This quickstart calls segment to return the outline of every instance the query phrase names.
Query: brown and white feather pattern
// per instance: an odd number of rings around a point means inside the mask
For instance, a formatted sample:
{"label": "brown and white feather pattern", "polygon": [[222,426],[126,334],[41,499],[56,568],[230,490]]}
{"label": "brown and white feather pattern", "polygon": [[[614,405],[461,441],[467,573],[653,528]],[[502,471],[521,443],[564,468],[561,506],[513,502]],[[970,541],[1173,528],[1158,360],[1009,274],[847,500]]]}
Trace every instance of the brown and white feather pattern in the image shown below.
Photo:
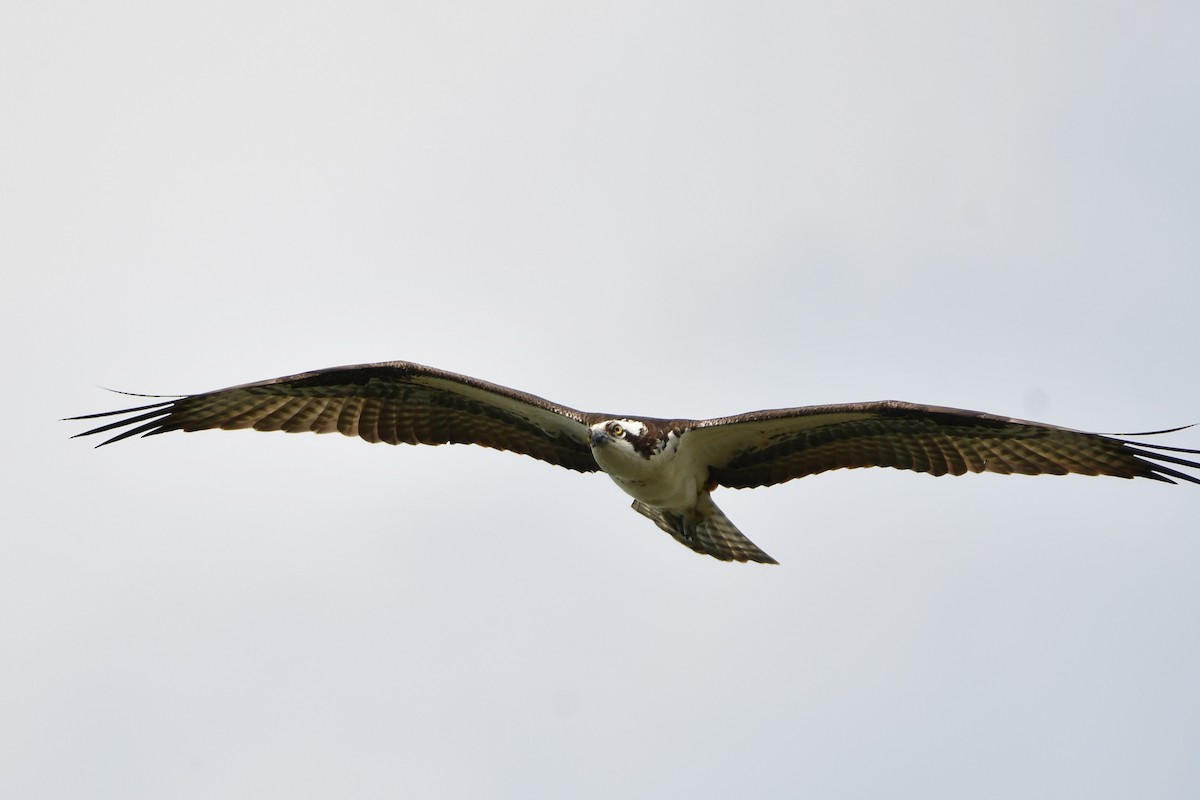
{"label": "brown and white feather pattern", "polygon": [[[975,472],[1034,475],[1071,473],[1200,483],[1198,478],[1171,468],[1169,464],[1200,469],[1196,462],[1170,455],[1167,451],[1196,454],[1200,451],[1130,441],[1115,435],[1089,433],[1035,422],[972,411],[892,401],[771,410],[699,422],[687,440],[712,464],[711,479],[721,486],[744,488],[770,485],[839,468],[888,467],[939,475]],[[1178,428],[1131,436],[1149,436],[1182,430]]]}
{"label": "brown and white feather pattern", "polygon": [[[892,401],[776,409],[705,420],[641,418],[579,411],[515,389],[408,362],[389,362],[320,370],[71,419],[118,418],[77,435],[114,434],[100,444],[164,432],[247,428],[263,431],[339,433],[373,442],[424,444],[466,443],[516,452],[580,472],[606,471],[635,501],[633,507],[683,544],[723,560],[774,562],[721,514],[708,493],[716,486],[743,488],[771,485],[837,468],[890,467],[939,475],[972,472],[1098,475],[1200,483],[1200,478],[1183,470],[1200,470],[1197,450],[1129,440],[1178,430],[1126,435],[1103,435],[972,411]],[[674,498],[656,506],[649,498]]]}
{"label": "brown and white feather pattern", "polygon": [[596,418],[536,396],[479,380],[406,362],[394,362],[333,368],[241,385],[211,392],[185,396],[135,408],[73,418],[82,419],[134,414],[78,435],[121,431],[100,444],[109,444],[132,436],[212,429],[332,433],[392,444],[428,444],[464,443],[517,452],[584,473],[598,469],[588,446],[587,425]]}

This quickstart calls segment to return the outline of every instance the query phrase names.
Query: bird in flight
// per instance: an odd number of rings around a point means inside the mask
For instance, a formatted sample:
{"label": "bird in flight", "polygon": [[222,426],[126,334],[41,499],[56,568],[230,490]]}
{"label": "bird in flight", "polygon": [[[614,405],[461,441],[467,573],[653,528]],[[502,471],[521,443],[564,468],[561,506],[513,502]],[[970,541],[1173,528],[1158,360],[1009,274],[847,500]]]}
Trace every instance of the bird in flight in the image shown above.
{"label": "bird in flight", "polygon": [[392,444],[472,444],[519,453],[575,471],[605,473],[634,500],[632,507],[691,550],[726,561],[778,563],[743,535],[713,502],[711,494],[717,486],[744,488],[772,485],[838,468],[889,467],[940,475],[971,472],[1103,475],[1200,484],[1200,477],[1178,469],[1200,470],[1196,450],[1125,439],[1176,432],[1182,428],[1136,434],[1097,434],[973,411],[892,401],[885,401],[765,410],[705,420],[651,418],[579,411],[518,390],[411,362],[389,362],[331,368],[168,399],[142,406],[69,418],[75,420],[121,417],[76,436],[116,432],[101,445],[140,435],[211,429],[332,433]]}

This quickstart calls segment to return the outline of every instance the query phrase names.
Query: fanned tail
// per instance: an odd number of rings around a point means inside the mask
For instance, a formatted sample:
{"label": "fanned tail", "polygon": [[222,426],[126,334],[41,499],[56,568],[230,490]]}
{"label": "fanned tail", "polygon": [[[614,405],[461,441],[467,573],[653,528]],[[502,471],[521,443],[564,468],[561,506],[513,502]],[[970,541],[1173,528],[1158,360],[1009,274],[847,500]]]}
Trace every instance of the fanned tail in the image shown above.
{"label": "fanned tail", "polygon": [[678,513],[651,506],[636,499],[631,506],[634,510],[652,520],[659,528],[668,533],[677,541],[695,551],[724,561],[753,562],[772,564],[779,563],[763,551],[737,529],[712,500],[706,492],[701,497],[696,506],[687,512]]}

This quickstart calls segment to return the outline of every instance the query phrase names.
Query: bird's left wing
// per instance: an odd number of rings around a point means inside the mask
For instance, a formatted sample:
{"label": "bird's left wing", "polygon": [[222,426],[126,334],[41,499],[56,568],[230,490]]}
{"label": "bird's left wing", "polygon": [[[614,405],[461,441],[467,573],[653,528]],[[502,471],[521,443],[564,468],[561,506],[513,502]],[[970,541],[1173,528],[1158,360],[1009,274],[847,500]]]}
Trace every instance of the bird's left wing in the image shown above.
{"label": "bird's left wing", "polygon": [[119,431],[101,445],[133,436],[179,431],[250,428],[261,431],[340,433],[373,442],[420,444],[468,443],[520,453],[583,473],[599,470],[589,447],[587,426],[593,415],[562,406],[533,395],[469,377],[408,362],[387,362],[325,369],[171,399],[142,406],[69,418],[85,420],[120,415],[120,419],[83,432],[79,436]]}
{"label": "bird's left wing", "polygon": [[679,446],[693,450],[693,457],[710,465],[710,479],[721,485],[737,488],[771,485],[832,469],[882,466],[941,475],[971,472],[1109,475],[1127,478],[1144,477],[1169,482],[1181,480],[1200,484],[1200,478],[1170,466],[1200,470],[1200,463],[1171,453],[1200,454],[1198,450],[1132,441],[1119,436],[1096,434],[972,411],[892,401],[772,410],[695,422]]}

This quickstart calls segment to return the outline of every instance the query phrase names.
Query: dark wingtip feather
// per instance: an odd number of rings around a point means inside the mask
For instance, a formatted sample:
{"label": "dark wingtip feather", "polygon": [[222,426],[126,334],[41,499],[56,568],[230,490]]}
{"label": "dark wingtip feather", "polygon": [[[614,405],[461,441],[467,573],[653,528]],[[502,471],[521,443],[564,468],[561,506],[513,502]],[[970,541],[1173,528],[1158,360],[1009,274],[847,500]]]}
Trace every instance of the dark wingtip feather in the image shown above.
{"label": "dark wingtip feather", "polygon": [[[1178,432],[1184,430],[1194,427],[1198,423],[1194,423],[1161,430],[1143,432],[1129,433],[1119,433],[1099,434],[1112,437],[1134,437],[1151,436]],[[1200,452],[1200,451],[1190,451],[1193,452]]]}
{"label": "dark wingtip feather", "polygon": [[1194,484],[1200,485],[1200,478],[1193,476],[1171,468],[1159,466],[1155,468],[1157,476],[1172,483],[1176,482],[1163,476],[1170,476]]}
{"label": "dark wingtip feather", "polygon": [[1127,442],[1127,444],[1136,445],[1137,447],[1150,448],[1156,450],[1200,455],[1200,449],[1187,448],[1142,442]]}
{"label": "dark wingtip feather", "polygon": [[136,407],[65,418],[66,421],[86,420],[120,416],[120,418],[74,435],[70,438],[78,438],[102,433],[130,426],[134,427],[120,432],[96,445],[100,447],[140,434],[150,433],[161,427],[163,419],[169,415],[174,404],[178,398],[173,398],[162,402]]}
{"label": "dark wingtip feather", "polygon": [[[1175,484],[1177,479],[1200,486],[1200,477],[1166,466],[1170,464],[1200,471],[1200,461],[1180,457],[1169,453],[1180,453],[1192,455],[1200,455],[1200,449],[1184,448],[1123,439],[1117,439],[1121,444],[1125,452],[1133,456],[1133,460],[1144,468],[1140,476]],[[1193,427],[1189,425],[1154,433],[1169,433]],[[1134,434],[1132,435],[1147,436],[1153,433]]]}
{"label": "dark wingtip feather", "polygon": [[[63,418],[62,421],[72,421],[103,418],[119,415],[135,413],[152,409],[164,409],[180,398],[172,398],[172,399],[157,403],[136,407],[120,409],[109,411]],[[77,434],[77,436],[87,435],[102,430],[99,428],[81,434]]]}
{"label": "dark wingtip feather", "polygon": [[[161,418],[157,417],[148,423],[120,432],[95,446],[99,447],[126,439],[138,435],[148,435],[161,432],[163,431]],[[127,424],[136,421],[130,419]]]}

